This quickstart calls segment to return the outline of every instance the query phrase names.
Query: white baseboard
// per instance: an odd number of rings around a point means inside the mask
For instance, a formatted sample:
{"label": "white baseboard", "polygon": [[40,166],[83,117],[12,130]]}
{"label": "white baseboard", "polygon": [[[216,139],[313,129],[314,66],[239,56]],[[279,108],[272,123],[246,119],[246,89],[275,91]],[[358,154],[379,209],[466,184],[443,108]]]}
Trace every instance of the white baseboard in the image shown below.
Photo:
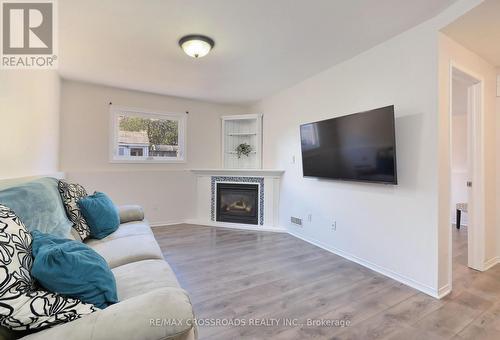
{"label": "white baseboard", "polygon": [[221,222],[211,221],[202,221],[195,219],[187,219],[184,223],[217,227],[236,229],[243,230],[263,231],[274,232],[287,232],[286,228],[265,225],[261,226],[257,226],[244,224],[232,223]]}
{"label": "white baseboard", "polygon": [[485,271],[489,269],[495,265],[499,263],[500,263],[500,257],[496,256],[486,261],[485,262],[483,265],[483,271]]}
{"label": "white baseboard", "polygon": [[440,288],[439,288],[437,296],[438,299],[441,299],[448,295],[450,292],[451,294],[452,289],[450,285],[451,284],[446,284],[446,285]]}
{"label": "white baseboard", "polygon": [[397,273],[391,270],[351,254],[339,249],[334,248],[325,244],[320,241],[308,238],[290,231],[288,231],[289,234],[302,240],[317,246],[321,248],[359,264],[383,275],[393,279],[418,290],[433,297],[440,299],[449,292],[443,286],[443,291],[434,288]]}
{"label": "white baseboard", "polygon": [[280,232],[285,233],[288,231],[282,227],[266,226],[268,225],[260,226],[256,226],[244,224],[230,223],[217,222],[211,221],[202,221],[194,219],[187,219],[181,221],[171,222],[173,221],[165,222],[153,222],[149,224],[153,228],[166,227],[174,225],[185,224],[192,224],[196,225],[226,228],[236,229],[243,230],[262,231],[273,232]]}
{"label": "white baseboard", "polygon": [[160,227],[176,225],[181,224],[187,223],[183,221],[179,221],[181,222],[158,222],[150,223],[151,228],[156,228]]}

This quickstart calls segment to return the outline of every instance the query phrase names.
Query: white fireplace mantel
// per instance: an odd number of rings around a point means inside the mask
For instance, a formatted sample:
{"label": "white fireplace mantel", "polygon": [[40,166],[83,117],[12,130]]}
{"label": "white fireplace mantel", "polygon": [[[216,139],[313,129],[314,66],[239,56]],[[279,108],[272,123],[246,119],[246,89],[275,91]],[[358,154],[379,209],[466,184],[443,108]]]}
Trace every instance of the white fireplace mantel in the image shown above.
{"label": "white fireplace mantel", "polygon": [[191,169],[190,171],[198,175],[221,176],[252,176],[273,177],[281,177],[285,171],[280,169]]}
{"label": "white fireplace mantel", "polygon": [[[196,175],[196,188],[197,194],[195,218],[187,223],[244,229],[275,231],[283,232],[285,229],[279,226],[278,215],[280,188],[280,181],[284,171],[279,169],[191,169],[190,171]],[[249,180],[260,183],[258,189],[263,191],[259,195],[263,201],[259,209],[259,215],[262,211],[262,218],[258,225],[232,223],[224,222],[220,222],[214,219],[214,208],[216,201],[214,201],[214,186],[221,182],[228,181],[236,183],[248,183]]]}

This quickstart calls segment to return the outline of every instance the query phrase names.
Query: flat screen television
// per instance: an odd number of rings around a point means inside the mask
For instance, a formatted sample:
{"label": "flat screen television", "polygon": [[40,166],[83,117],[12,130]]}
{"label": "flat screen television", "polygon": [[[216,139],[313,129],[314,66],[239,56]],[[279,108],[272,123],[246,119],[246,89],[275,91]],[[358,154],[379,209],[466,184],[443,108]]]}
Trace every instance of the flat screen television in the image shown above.
{"label": "flat screen television", "polygon": [[307,177],[317,177],[341,180],[371,182],[391,184],[397,184],[396,152],[394,106],[389,106],[368,111],[352,114],[316,122],[304,124],[300,126],[303,175]]}

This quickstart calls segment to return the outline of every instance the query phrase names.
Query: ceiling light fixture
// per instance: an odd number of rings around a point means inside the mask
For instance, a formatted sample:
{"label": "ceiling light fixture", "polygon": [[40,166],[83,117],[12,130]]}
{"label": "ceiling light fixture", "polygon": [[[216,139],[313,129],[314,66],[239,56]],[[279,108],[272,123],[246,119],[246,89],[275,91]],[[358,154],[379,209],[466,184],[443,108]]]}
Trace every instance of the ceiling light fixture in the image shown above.
{"label": "ceiling light fixture", "polygon": [[179,45],[183,50],[186,54],[194,58],[199,58],[204,56],[208,54],[214,46],[215,44],[214,40],[206,36],[200,35],[189,35],[182,37],[179,41]]}

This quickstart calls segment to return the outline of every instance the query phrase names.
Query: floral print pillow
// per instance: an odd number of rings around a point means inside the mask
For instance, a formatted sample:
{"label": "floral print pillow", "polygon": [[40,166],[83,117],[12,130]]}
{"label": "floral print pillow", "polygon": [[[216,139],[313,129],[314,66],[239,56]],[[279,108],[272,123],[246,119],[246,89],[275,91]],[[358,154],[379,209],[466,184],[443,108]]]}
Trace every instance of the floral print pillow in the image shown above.
{"label": "floral print pillow", "polygon": [[37,289],[30,273],[33,261],[31,249],[32,237],[16,214],[9,208],[0,204],[0,325],[13,330],[31,330],[44,328],[64,322],[68,322],[95,311],[96,309],[93,305],[85,304],[78,300],[61,296],[57,294]]}
{"label": "floral print pillow", "polygon": [[79,199],[87,196],[87,192],[81,185],[69,183],[61,179],[58,184],[58,188],[60,193],[63,204],[66,210],[67,215],[70,220],[73,224],[73,227],[77,232],[82,242],[90,236],[90,228],[87,223],[77,203]]}

